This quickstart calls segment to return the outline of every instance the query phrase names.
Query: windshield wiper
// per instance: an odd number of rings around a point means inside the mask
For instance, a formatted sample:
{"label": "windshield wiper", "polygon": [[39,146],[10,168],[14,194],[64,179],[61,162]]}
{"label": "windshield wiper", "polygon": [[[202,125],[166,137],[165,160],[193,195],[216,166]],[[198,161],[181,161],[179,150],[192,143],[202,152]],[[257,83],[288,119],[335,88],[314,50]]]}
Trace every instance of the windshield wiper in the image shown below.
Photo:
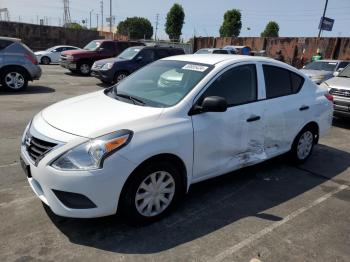
{"label": "windshield wiper", "polygon": [[139,99],[127,94],[123,94],[117,93],[116,95],[117,97],[121,97],[127,99],[131,101],[136,105],[139,105],[144,106],[146,103],[143,101]]}

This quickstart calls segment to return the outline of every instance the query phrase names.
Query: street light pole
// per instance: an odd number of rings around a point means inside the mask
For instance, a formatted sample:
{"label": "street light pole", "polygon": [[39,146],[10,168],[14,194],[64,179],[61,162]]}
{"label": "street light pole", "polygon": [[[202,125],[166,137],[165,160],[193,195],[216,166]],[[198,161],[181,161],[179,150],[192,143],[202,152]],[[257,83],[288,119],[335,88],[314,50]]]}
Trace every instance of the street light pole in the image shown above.
{"label": "street light pole", "polygon": [[325,16],[328,3],[328,0],[326,0],[325,6],[324,9],[323,15],[321,19],[321,23],[318,35],[318,37],[319,39],[322,31],[322,25],[323,19]]}

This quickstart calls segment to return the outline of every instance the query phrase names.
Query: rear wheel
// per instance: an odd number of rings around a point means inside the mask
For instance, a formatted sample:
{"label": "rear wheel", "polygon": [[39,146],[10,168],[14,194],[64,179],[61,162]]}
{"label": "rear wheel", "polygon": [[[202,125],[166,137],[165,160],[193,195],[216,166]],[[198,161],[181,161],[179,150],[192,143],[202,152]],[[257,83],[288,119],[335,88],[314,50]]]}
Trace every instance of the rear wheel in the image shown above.
{"label": "rear wheel", "polygon": [[23,71],[25,70],[18,69],[14,68],[16,69],[9,69],[4,71],[1,75],[1,83],[3,87],[11,91],[20,91],[24,90],[27,86],[28,84],[28,80],[26,72]]}
{"label": "rear wheel", "polygon": [[50,58],[45,56],[41,58],[41,63],[44,65],[49,65],[51,62]]}
{"label": "rear wheel", "polygon": [[80,62],[78,68],[79,66],[79,71],[81,74],[86,76],[90,74],[91,69],[91,65],[89,63],[85,62]]}
{"label": "rear wheel", "polygon": [[295,140],[292,147],[291,153],[291,157],[294,163],[302,163],[306,161],[310,156],[312,153],[313,148],[316,141],[316,137],[317,135],[314,129],[310,127],[306,127],[301,131],[295,139]]}
{"label": "rear wheel", "polygon": [[174,205],[178,201],[182,191],[181,174],[177,168],[171,163],[166,161],[159,163],[151,163],[143,167],[133,174],[125,186],[120,203],[122,213],[130,222],[139,224],[142,223],[149,223],[159,219],[165,215]]}

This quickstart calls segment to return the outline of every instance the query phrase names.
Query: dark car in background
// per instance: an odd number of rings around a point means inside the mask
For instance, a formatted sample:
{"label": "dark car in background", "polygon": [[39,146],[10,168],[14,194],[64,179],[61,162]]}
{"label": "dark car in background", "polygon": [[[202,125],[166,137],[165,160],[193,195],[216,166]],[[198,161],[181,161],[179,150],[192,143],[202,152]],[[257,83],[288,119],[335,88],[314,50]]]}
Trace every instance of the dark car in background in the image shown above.
{"label": "dark car in background", "polygon": [[38,80],[41,76],[42,72],[35,55],[31,49],[22,43],[20,39],[4,37],[0,37],[0,82],[3,88],[7,89],[11,91],[19,91],[24,89],[28,86],[28,81]]}
{"label": "dark car in background", "polygon": [[106,40],[102,39],[100,40],[93,40],[81,50],[74,50],[66,51],[61,54],[60,63],[61,66],[75,73],[79,73],[83,75],[90,75],[92,65],[95,61],[103,59],[108,58],[114,57],[118,55],[126,49],[132,46],[139,46],[144,45],[143,43],[130,41]]}
{"label": "dark car in background", "polygon": [[104,83],[109,84],[113,84],[118,82],[130,74],[144,66],[152,62],[166,57],[185,54],[184,50],[181,48],[166,47],[150,46],[135,46],[127,49],[115,58],[100,60],[94,63],[92,67],[91,75],[99,79]]}

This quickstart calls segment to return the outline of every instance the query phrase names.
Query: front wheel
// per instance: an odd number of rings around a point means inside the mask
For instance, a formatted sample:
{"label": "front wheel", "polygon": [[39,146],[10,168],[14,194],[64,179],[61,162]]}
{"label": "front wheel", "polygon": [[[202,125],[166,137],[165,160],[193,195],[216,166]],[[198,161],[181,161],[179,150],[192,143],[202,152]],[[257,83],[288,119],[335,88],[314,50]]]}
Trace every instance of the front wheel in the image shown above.
{"label": "front wheel", "polygon": [[51,61],[50,58],[45,56],[46,57],[42,57],[41,59],[41,63],[44,65],[49,65]]}
{"label": "front wheel", "polygon": [[113,82],[115,84],[119,83],[121,81],[128,76],[128,73],[126,72],[117,72],[114,77]]}
{"label": "front wheel", "polygon": [[17,69],[11,69],[7,70],[1,74],[1,78],[0,80],[3,87],[11,91],[20,91],[25,90],[28,84],[28,79],[25,72],[23,70]]}
{"label": "front wheel", "polygon": [[182,189],[181,178],[181,174],[173,164],[165,161],[161,163],[152,163],[146,166],[134,173],[125,186],[121,200],[121,209],[122,213],[130,222],[139,224],[142,223],[150,223],[164,216],[173,206],[178,200],[181,195]]}
{"label": "front wheel", "polygon": [[313,148],[316,140],[316,135],[313,129],[311,128],[304,128],[298,135],[295,139],[295,140],[292,147],[291,153],[291,157],[294,162],[298,164],[305,162],[310,156],[312,153]]}
{"label": "front wheel", "polygon": [[81,74],[86,76],[90,74],[91,68],[90,64],[89,64],[85,62],[81,63],[79,65],[79,71]]}

